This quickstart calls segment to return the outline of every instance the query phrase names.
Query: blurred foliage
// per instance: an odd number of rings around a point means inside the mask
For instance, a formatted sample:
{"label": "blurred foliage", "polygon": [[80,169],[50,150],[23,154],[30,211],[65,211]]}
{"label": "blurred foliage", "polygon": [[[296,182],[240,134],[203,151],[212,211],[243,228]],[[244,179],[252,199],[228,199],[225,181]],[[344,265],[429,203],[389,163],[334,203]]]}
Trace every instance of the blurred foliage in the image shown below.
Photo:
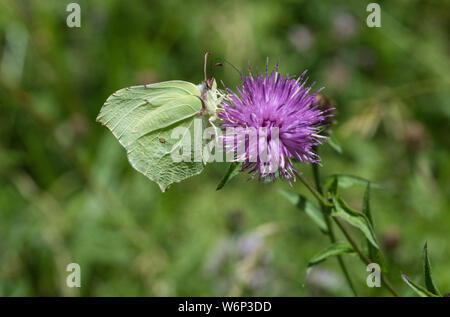
{"label": "blurred foliage", "polygon": [[[203,174],[171,187],[165,194],[128,164],[125,151],[107,130],[94,120],[103,102],[114,90],[131,85],[174,79],[201,82],[203,54],[211,50],[214,63],[225,60],[244,71],[249,60],[253,67],[263,70],[266,57],[273,63],[280,60],[280,71],[295,75],[308,68],[310,77],[335,102],[338,114],[334,133],[344,149],[341,156],[325,145],[320,149],[323,161],[322,174],[347,173],[359,175],[381,184],[372,194],[372,213],[382,247],[386,252],[390,278],[403,295],[412,295],[399,276],[403,269],[414,282],[421,277],[421,248],[427,239],[435,278],[443,293],[450,292],[450,200],[450,124],[450,58],[450,1],[382,1],[382,28],[368,28],[365,23],[367,1],[203,1],[77,1],[81,7],[81,28],[68,28],[66,7],[71,1],[3,0],[0,4],[0,272],[0,295],[164,296],[247,295],[295,296],[350,295],[334,258],[320,264],[306,276],[307,261],[327,244],[327,238],[301,213],[277,192],[290,186],[285,183],[261,184],[240,174],[219,192],[216,188],[227,166],[215,164],[208,166]],[[359,293],[369,295],[389,295],[385,289],[369,289],[365,283],[367,272],[355,257],[350,255],[346,259]],[[81,289],[65,287],[66,265],[72,262],[80,263],[82,272]],[[214,76],[232,88],[239,83],[239,74],[227,62],[224,67],[214,69]],[[353,208],[361,209],[363,188],[343,193]],[[309,178],[310,166],[298,166]],[[308,195],[299,183],[293,189]]]}

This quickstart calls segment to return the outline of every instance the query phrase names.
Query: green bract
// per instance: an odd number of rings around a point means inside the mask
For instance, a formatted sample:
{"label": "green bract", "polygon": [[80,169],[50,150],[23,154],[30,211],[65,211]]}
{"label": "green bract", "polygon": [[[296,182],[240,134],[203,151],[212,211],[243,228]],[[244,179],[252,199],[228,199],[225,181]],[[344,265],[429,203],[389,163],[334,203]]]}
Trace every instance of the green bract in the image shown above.
{"label": "green bract", "polygon": [[[201,161],[187,160],[175,162],[170,155],[175,151],[179,151],[184,143],[195,144],[188,138],[193,138],[194,119],[202,109],[202,104],[207,105],[209,112],[216,107],[219,100],[210,98],[217,92],[212,92],[204,85],[197,86],[191,83],[183,81],[169,81],[153,84],[129,87],[116,91],[107,99],[96,119],[108,128],[126,149],[129,162],[137,170],[159,185],[163,193],[171,183],[178,182],[198,174],[203,170],[205,164]],[[179,127],[184,127],[186,132],[176,139],[171,137],[173,130]],[[191,152],[189,157],[193,158],[194,147],[190,147]],[[187,153],[183,153],[184,158]]]}

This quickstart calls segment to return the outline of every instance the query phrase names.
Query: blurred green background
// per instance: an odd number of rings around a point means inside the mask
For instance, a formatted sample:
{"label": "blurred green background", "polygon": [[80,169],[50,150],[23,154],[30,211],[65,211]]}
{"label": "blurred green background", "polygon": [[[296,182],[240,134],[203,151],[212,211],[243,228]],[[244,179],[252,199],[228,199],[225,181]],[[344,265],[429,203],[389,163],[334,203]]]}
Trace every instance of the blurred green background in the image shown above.
{"label": "blurred green background", "polygon": [[[348,173],[362,176],[383,185],[372,192],[372,211],[378,236],[388,257],[390,280],[403,295],[412,295],[400,277],[401,271],[422,284],[421,249],[427,240],[435,277],[442,292],[450,292],[450,159],[450,89],[450,1],[379,1],[382,8],[381,28],[366,27],[367,1],[119,1],[75,1],[81,5],[81,28],[66,27],[66,5],[72,1],[53,0],[35,1],[1,0],[0,11],[0,296],[210,296],[241,295],[289,296],[351,296],[335,259],[329,259],[306,275],[307,260],[329,243],[308,218],[278,194],[280,188],[290,188],[286,182],[261,184],[241,174],[220,191],[214,190],[225,171],[225,165],[212,164],[199,176],[173,186],[165,193],[129,165],[124,150],[108,130],[94,121],[102,105],[111,92],[127,86],[173,79],[202,82],[203,53],[210,50],[214,62],[226,60],[244,71],[249,60],[254,68],[264,70],[266,57],[280,61],[280,72],[296,75],[307,69],[310,77],[335,102],[338,113],[334,133],[344,149],[340,156],[327,145],[320,147],[323,163],[321,174]],[[345,257],[359,293],[366,295],[390,295],[384,288],[371,289],[366,286],[366,269],[354,255]],[[214,70],[214,76],[233,88],[239,83],[239,75],[229,64]],[[72,262],[81,264],[81,288],[66,287],[66,265]],[[364,188],[353,188],[343,193],[352,206],[359,209]],[[309,177],[311,166],[296,166]],[[294,190],[308,194],[301,184],[294,184]]]}

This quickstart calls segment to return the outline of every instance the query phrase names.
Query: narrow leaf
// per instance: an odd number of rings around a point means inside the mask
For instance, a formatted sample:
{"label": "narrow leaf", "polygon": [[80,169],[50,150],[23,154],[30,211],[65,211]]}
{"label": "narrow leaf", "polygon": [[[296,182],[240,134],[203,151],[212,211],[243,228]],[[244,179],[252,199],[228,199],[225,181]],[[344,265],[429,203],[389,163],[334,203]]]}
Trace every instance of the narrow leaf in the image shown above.
{"label": "narrow leaf", "polygon": [[329,257],[334,256],[351,253],[355,253],[352,247],[346,243],[342,242],[336,242],[325,249],[318,253],[310,260],[308,264],[308,268],[309,268],[325,260]]}
{"label": "narrow leaf", "polygon": [[327,226],[324,219],[322,212],[318,206],[311,202],[303,196],[288,190],[280,190],[280,193],[285,197],[293,204],[298,208],[306,213],[314,222],[318,226],[322,232],[327,232]]}
{"label": "narrow leaf", "polygon": [[[371,261],[379,264],[383,273],[387,273],[387,270],[384,258],[382,254],[379,249],[375,248],[370,241],[366,238],[367,245],[368,251],[368,256]],[[368,182],[366,188],[364,195],[362,212],[364,213],[373,229],[374,227],[373,220],[372,218],[370,206],[370,182]]]}
{"label": "narrow leaf", "polygon": [[402,274],[402,278],[405,283],[418,295],[421,297],[440,297],[432,293],[425,288],[411,281],[406,275]]}
{"label": "narrow leaf", "polygon": [[425,283],[427,290],[436,295],[441,296],[441,294],[435,284],[432,278],[432,275],[431,264],[429,260],[427,243],[425,243],[424,248],[424,269]]}
{"label": "narrow leaf", "polygon": [[362,210],[365,215],[366,215],[372,226],[373,226],[373,221],[371,213],[370,204],[370,180],[367,184],[364,195],[363,202],[363,208]]}
{"label": "narrow leaf", "polygon": [[241,168],[242,164],[241,162],[232,162],[229,166],[229,167],[226,173],[222,179],[221,180],[216,189],[216,190],[220,190],[221,189],[234,177],[238,174]]}
{"label": "narrow leaf", "polygon": [[[325,182],[329,187],[337,177],[339,187],[344,188],[349,188],[354,186],[361,185],[366,186],[369,181],[369,180],[366,179],[361,177],[347,174],[336,174],[328,176],[325,180]],[[381,187],[377,184],[373,184],[372,182],[372,187],[378,188]]]}
{"label": "narrow leaf", "polygon": [[375,248],[379,249],[373,229],[369,221],[366,216],[362,213],[351,208],[339,197],[333,198],[334,202],[334,207],[332,210],[331,216],[338,217],[343,220],[355,227],[356,227],[364,234],[367,239]]}

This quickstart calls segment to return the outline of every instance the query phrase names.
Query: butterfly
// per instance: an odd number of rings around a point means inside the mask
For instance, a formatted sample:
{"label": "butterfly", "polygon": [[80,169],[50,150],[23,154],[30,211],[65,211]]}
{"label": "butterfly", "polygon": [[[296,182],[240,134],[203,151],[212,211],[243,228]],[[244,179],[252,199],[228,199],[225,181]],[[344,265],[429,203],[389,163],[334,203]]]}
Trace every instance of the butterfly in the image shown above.
{"label": "butterfly", "polygon": [[192,176],[199,174],[204,168],[204,162],[175,162],[170,155],[173,151],[177,151],[183,142],[192,137],[193,133],[187,133],[177,140],[171,137],[174,129],[183,127],[186,131],[193,132],[194,119],[200,116],[208,119],[209,123],[216,129],[215,123],[218,119],[217,114],[220,109],[220,105],[225,96],[223,92],[217,88],[217,84],[215,78],[207,78],[206,70],[207,58],[210,53],[206,53],[204,67],[204,81],[197,85],[183,80],[175,80],[124,88],[117,91],[107,98],[96,120],[108,128],[126,150],[129,162],[135,169],[159,185],[163,193],[170,184],[181,181]]}

